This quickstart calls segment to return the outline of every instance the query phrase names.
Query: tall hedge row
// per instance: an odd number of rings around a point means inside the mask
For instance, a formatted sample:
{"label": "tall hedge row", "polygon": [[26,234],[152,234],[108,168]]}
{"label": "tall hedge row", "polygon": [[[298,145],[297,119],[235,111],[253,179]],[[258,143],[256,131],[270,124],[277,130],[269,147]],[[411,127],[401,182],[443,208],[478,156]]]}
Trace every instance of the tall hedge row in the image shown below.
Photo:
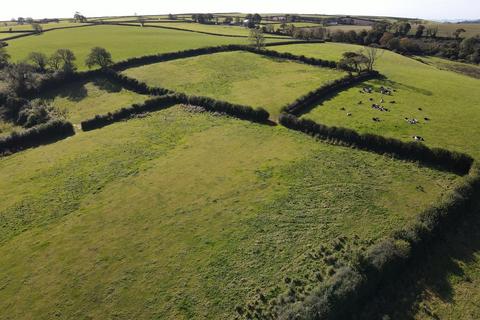
{"label": "tall hedge row", "polygon": [[357,264],[352,266],[341,269],[326,283],[318,286],[302,301],[284,307],[279,311],[278,319],[346,319],[359,312],[364,304],[381,288],[390,284],[403,272],[408,269],[410,263],[414,261],[421,261],[425,254],[446,231],[453,230],[464,217],[468,215],[480,196],[480,177],[478,169],[473,169],[468,176],[464,177],[454,190],[440,202],[422,212],[413,224],[370,247]]}
{"label": "tall hedge row", "polygon": [[135,92],[139,94],[159,96],[168,94],[174,92],[167,89],[156,87],[150,87],[145,83],[141,82],[134,78],[131,78],[122,74],[116,72],[112,70],[106,70],[102,72],[102,76],[106,77],[110,82],[116,83],[120,85],[124,88],[131,91]]}
{"label": "tall hedge row", "polygon": [[[246,51],[266,56],[297,61],[312,65],[333,68],[337,68],[338,66],[337,62],[313,58],[309,58],[304,56],[299,56],[289,53],[283,53],[271,50],[264,50],[245,45],[235,45],[214,46],[180,51],[139,57],[135,57],[124,60],[114,64],[112,67],[113,70],[119,71],[134,67],[173,60],[215,53],[235,51]],[[282,44],[297,43],[295,42],[285,42]]]}
{"label": "tall hedge row", "polygon": [[367,80],[368,80],[382,76],[376,71],[370,71],[366,72],[363,72],[357,75],[348,75],[342,78],[337,79],[325,84],[322,86],[298,98],[298,99],[282,108],[282,111],[291,114],[298,115],[312,106],[317,103],[325,96],[350,87]]}
{"label": "tall hedge row", "polygon": [[188,104],[202,107],[208,111],[224,113],[242,119],[262,123],[268,121],[269,113],[262,108],[254,109],[248,106],[238,105],[206,97],[192,96],[177,93],[162,96],[148,100],[142,104],[135,104],[104,115],[97,115],[91,119],[81,122],[82,130],[86,131],[100,128],[115,122],[127,119],[133,115],[148,112],[159,110],[163,108],[169,107],[175,104]]}
{"label": "tall hedge row", "polygon": [[282,113],[279,118],[279,122],[286,127],[295,130],[303,132],[320,139],[338,141],[347,145],[382,154],[385,153],[394,155],[400,158],[419,162],[463,175],[468,172],[473,162],[473,158],[465,154],[438,148],[429,148],[422,143],[414,142],[405,142],[395,139],[372,134],[360,134],[353,130],[340,127],[331,127],[317,123],[311,120],[298,118],[293,115]]}
{"label": "tall hedge row", "polygon": [[169,107],[177,103],[177,100],[174,95],[166,95],[145,101],[143,104],[134,104],[128,107],[125,107],[115,111],[102,115],[96,115],[95,117],[81,122],[81,127],[83,131],[88,131],[100,128],[121,120],[127,119],[133,115],[148,112],[154,111]]}
{"label": "tall hedge row", "polygon": [[75,134],[72,123],[62,120],[53,120],[51,121],[20,132],[19,133],[15,132],[5,137],[0,138],[0,154],[10,154],[28,148],[57,141]]}

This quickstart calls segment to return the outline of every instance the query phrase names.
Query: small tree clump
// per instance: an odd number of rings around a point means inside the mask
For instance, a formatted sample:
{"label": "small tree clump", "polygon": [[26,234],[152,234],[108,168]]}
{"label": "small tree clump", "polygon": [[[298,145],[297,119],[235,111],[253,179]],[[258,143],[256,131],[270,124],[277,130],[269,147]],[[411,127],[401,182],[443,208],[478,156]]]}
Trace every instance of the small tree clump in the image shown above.
{"label": "small tree clump", "polygon": [[250,30],[249,41],[250,45],[257,49],[264,49],[265,47],[265,39],[262,30],[254,28]]}
{"label": "small tree clump", "polygon": [[97,47],[93,47],[89,55],[87,57],[85,63],[87,67],[91,68],[95,66],[98,66],[103,69],[108,67],[113,63],[111,55],[105,48]]}

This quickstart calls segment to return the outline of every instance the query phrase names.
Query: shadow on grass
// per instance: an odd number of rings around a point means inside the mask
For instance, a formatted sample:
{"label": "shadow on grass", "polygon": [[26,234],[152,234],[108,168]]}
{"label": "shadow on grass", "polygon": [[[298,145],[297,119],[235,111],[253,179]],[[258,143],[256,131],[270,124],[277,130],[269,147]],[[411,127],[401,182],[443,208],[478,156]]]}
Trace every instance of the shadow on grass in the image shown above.
{"label": "shadow on grass", "polygon": [[93,82],[94,85],[101,90],[107,91],[109,93],[117,93],[121,91],[122,90],[122,86],[118,84],[113,83],[104,78],[96,78]]}
{"label": "shadow on grass", "polygon": [[454,291],[449,279],[452,275],[462,278],[461,281],[466,282],[472,281],[463,273],[460,263],[468,264],[474,261],[474,255],[480,251],[480,199],[477,199],[475,207],[467,217],[455,230],[444,235],[441,239],[437,239],[436,244],[422,256],[421,260],[414,261],[406,267],[406,271],[389,286],[376,292],[376,296],[367,303],[363,311],[356,319],[382,319],[386,314],[392,319],[414,319],[418,312],[425,313],[433,319],[439,319],[434,310],[432,310],[422,302],[430,297],[435,297],[445,303],[453,303]]}
{"label": "shadow on grass", "polygon": [[85,86],[86,82],[84,81],[82,82],[78,82],[62,86],[45,94],[43,98],[45,98],[49,100],[53,100],[57,97],[65,98],[70,101],[74,102],[78,102],[86,98],[89,95]]}

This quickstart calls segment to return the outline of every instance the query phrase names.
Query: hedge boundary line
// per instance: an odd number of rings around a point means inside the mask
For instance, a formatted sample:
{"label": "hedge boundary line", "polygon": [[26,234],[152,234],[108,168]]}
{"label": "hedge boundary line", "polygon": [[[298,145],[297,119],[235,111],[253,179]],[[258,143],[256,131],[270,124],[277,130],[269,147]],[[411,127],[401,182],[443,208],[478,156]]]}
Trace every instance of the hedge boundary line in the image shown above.
{"label": "hedge boundary line", "polygon": [[425,165],[428,165],[461,175],[467,174],[471,168],[474,161],[472,157],[466,154],[439,148],[430,148],[421,143],[415,142],[405,142],[392,138],[388,138],[373,134],[360,134],[351,129],[340,127],[331,127],[317,123],[308,119],[301,119],[291,114],[283,113],[279,117],[279,123],[290,129],[302,132],[322,140],[327,140],[379,154],[389,154],[402,159],[413,161],[417,161]]}
{"label": "hedge boundary line", "polygon": [[7,155],[18,152],[25,149],[35,147],[41,145],[59,141],[75,134],[73,125],[68,121],[56,119],[20,132],[19,133],[15,132],[5,137],[0,138],[0,155]]}
{"label": "hedge boundary line", "polygon": [[97,24],[90,23],[88,24],[77,26],[72,26],[58,27],[44,30],[40,33],[35,33],[33,30],[29,33],[19,35],[6,38],[2,39],[2,41],[7,41],[29,36],[40,35],[43,33],[56,30],[69,29],[74,28],[78,28],[95,26]]}
{"label": "hedge boundary line", "polygon": [[88,131],[101,128],[110,124],[127,119],[134,115],[143,113],[156,111],[170,107],[176,104],[188,104],[202,107],[208,111],[213,112],[225,113],[230,116],[259,123],[267,123],[270,114],[262,108],[255,109],[249,106],[240,105],[214,99],[207,97],[195,96],[191,96],[181,93],[175,93],[161,96],[156,98],[145,101],[143,104],[136,104],[102,115],[97,115],[93,118],[81,122],[81,127],[83,131]]}
{"label": "hedge boundary line", "polygon": [[370,297],[381,287],[387,285],[401,273],[407,271],[406,265],[417,259],[421,260],[424,252],[429,249],[442,234],[448,230],[452,230],[468,215],[480,195],[480,169],[473,166],[468,175],[445,197],[440,202],[421,212],[412,225],[401,230],[371,246],[356,265],[340,269],[326,284],[316,287],[305,300],[283,308],[280,312],[280,319],[343,319],[359,312]]}
{"label": "hedge boundary line", "polygon": [[[300,56],[289,53],[283,53],[272,50],[264,50],[258,49],[245,45],[237,45],[233,44],[231,45],[215,46],[165,53],[130,58],[116,63],[111,66],[111,69],[118,71],[122,71],[126,69],[145,65],[169,61],[179,59],[188,58],[205,55],[224,52],[241,51],[245,51],[265,56],[301,62],[311,65],[332,68],[338,68],[339,66],[337,62],[333,61],[313,58],[309,58],[304,56]],[[289,41],[272,45],[286,45],[295,43],[299,43],[296,41]]]}
{"label": "hedge boundary line", "polygon": [[346,89],[356,85],[359,83],[376,78],[380,78],[381,74],[376,71],[366,71],[353,76],[354,75],[348,75],[344,77],[325,84],[318,88],[300,97],[293,102],[283,107],[280,111],[291,114],[299,116],[314,105],[317,104],[328,95],[344,89]]}
{"label": "hedge boundary line", "polygon": [[[223,34],[205,31],[194,30],[175,27],[164,26],[160,26],[148,24],[144,24],[143,28],[144,27],[153,28],[158,28],[163,29],[180,31],[196,33],[222,37],[239,38],[247,38],[250,36],[246,35],[233,35]],[[128,26],[133,27],[143,27],[138,24],[128,23],[112,23],[108,22],[102,24],[107,25]],[[293,39],[290,37],[268,37],[267,35],[266,39]]]}

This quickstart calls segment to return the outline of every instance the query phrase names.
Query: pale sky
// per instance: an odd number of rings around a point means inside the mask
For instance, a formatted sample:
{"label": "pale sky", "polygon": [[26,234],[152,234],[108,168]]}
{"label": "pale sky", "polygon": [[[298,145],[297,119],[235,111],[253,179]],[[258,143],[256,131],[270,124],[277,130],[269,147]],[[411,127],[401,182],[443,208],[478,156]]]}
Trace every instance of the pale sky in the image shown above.
{"label": "pale sky", "polygon": [[79,11],[86,16],[132,15],[136,13],[140,15],[155,14],[205,12],[284,13],[304,13],[360,15],[390,16],[432,19],[480,19],[480,0],[362,0],[331,0],[327,1],[317,0],[237,0],[233,1],[223,0],[173,0],[169,1],[161,0],[129,0],[125,1],[101,0],[82,0],[78,1],[62,0],[2,0],[0,15],[0,20],[9,20],[14,17],[52,18],[57,17],[72,17],[75,11]]}

